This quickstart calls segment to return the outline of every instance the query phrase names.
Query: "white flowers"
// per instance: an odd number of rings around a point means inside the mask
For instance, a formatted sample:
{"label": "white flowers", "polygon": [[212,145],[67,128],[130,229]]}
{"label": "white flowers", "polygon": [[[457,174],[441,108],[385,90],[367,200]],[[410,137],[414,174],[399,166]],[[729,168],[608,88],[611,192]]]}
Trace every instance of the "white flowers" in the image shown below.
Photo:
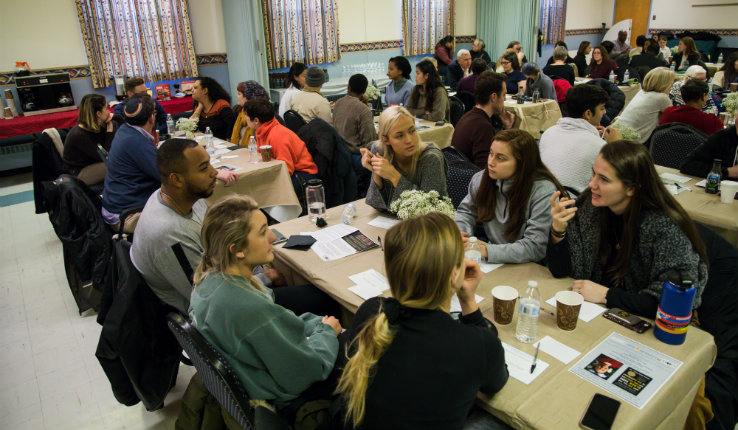
{"label": "white flowers", "polygon": [[455,218],[455,211],[449,197],[441,197],[437,191],[431,191],[427,193],[417,190],[407,190],[402,193],[400,198],[391,203],[390,209],[398,218],[403,220],[426,214],[432,212],[440,212],[445,214],[452,218]]}
{"label": "white flowers", "polygon": [[627,126],[618,122],[614,122],[616,123],[611,124],[612,127],[620,131],[624,140],[639,141],[641,138],[640,134],[630,127]]}
{"label": "white flowers", "polygon": [[177,130],[192,133],[197,130],[197,126],[199,119],[197,118],[194,119],[190,118],[182,117],[177,120],[176,125]]}
{"label": "white flowers", "polygon": [[738,93],[734,92],[728,95],[723,99],[722,104],[726,111],[734,114],[738,112]]}
{"label": "white flowers", "polygon": [[364,95],[366,95],[368,100],[375,100],[380,97],[380,92],[377,88],[372,85],[368,85]]}

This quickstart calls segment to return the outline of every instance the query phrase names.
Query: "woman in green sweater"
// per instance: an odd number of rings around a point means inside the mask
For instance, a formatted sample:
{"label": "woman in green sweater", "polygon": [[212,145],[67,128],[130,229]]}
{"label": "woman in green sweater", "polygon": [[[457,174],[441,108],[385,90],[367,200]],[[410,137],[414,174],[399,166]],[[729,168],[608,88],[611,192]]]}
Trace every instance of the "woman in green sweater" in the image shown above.
{"label": "woman in green sweater", "polygon": [[339,321],[331,316],[318,316],[308,312],[298,316],[291,311],[275,303],[273,290],[264,287],[253,274],[254,268],[273,261],[272,243],[277,238],[268,227],[266,218],[251,197],[234,195],[221,200],[210,208],[204,217],[201,236],[204,251],[201,262],[196,271],[189,312],[192,323],[202,335],[225,355],[242,382],[251,399],[272,401],[278,410],[285,408],[316,382],[324,381],[332,373],[339,349],[338,335],[343,331]]}

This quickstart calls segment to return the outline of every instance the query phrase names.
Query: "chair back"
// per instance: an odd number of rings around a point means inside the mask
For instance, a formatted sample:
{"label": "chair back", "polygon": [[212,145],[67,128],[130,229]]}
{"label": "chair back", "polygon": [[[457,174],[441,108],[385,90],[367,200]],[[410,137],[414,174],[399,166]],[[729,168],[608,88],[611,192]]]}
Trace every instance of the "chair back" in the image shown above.
{"label": "chair back", "polygon": [[652,134],[650,140],[650,150],[655,164],[678,169],[689,154],[700,145],[707,140],[707,136],[703,133],[690,125],[681,123],[669,123],[656,128]]}
{"label": "chair back", "polygon": [[455,96],[449,96],[450,108],[450,121],[453,126],[455,126],[461,117],[465,112],[465,106],[463,102]]}
{"label": "chair back", "polygon": [[482,169],[480,168],[467,159],[465,155],[452,146],[443,149],[442,152],[446,160],[448,168],[447,179],[447,192],[452,201],[454,208],[457,208],[461,202],[468,193],[468,189],[472,176]]}
{"label": "chair back", "polygon": [[286,111],[284,115],[284,119],[286,127],[293,131],[296,135],[299,131],[306,123],[305,121],[299,113],[291,109]]}
{"label": "chair back", "polygon": [[[32,168],[34,195],[35,209],[37,214],[43,213],[47,212],[48,208],[44,199],[44,191],[43,182],[52,181],[59,177],[64,172],[62,157],[50,135],[42,132],[37,137],[32,146]],[[67,132],[63,130],[58,130],[62,141],[65,139]]]}
{"label": "chair back", "polygon": [[455,96],[457,98],[463,103],[465,108],[465,112],[470,111],[476,104],[476,100],[474,94],[470,92],[464,91],[458,91]]}

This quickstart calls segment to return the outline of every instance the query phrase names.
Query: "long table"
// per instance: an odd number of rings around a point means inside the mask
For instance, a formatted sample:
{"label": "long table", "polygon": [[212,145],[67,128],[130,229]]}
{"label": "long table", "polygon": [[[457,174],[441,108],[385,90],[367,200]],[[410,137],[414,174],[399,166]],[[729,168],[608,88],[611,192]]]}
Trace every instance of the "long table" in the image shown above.
{"label": "long table", "polygon": [[540,139],[541,132],[556,124],[558,120],[562,117],[561,111],[557,101],[550,99],[543,99],[537,103],[527,101],[523,104],[519,104],[508,95],[504,104],[506,110],[515,114],[520,121],[517,128],[528,131],[534,138]]}
{"label": "long table", "polygon": [[676,169],[660,166],[656,166],[658,173],[670,173],[691,178],[688,182],[679,185],[689,187],[690,191],[684,191],[674,196],[693,220],[701,223],[713,229],[732,244],[738,246],[738,201],[734,200],[729,204],[722,203],[719,195],[706,193],[704,189],[695,185],[703,179],[683,174]]}
{"label": "long table", "polygon": [[[587,324],[580,320],[575,331],[565,332],[556,328],[554,317],[542,312],[538,326],[538,338],[548,335],[584,354],[612,333],[617,333],[639,342],[681,361],[683,365],[641,411],[623,401],[613,425],[614,429],[681,429],[704,372],[711,367],[717,352],[711,335],[695,327],[690,327],[685,344],[678,346],[666,345],[657,340],[650,331],[640,335],[598,316]],[[569,369],[581,356],[566,365],[541,350],[538,358],[549,363],[549,367],[528,386],[511,378],[502,390],[491,398],[479,395],[478,402],[481,407],[516,428],[537,429],[575,429],[591,398],[597,391],[607,395],[603,390],[571,373]],[[278,245],[275,249],[275,266],[286,275],[288,282],[293,285],[309,282],[328,293],[350,311],[354,313],[364,300],[348,289],[353,283],[347,277],[371,268],[385,274],[382,252],[379,248],[325,263],[312,251],[287,250]],[[572,279],[554,279],[547,268],[533,263],[516,265],[505,265],[485,275],[476,293],[484,298],[479,307],[488,319],[492,320],[491,289],[497,285],[509,285],[524,293],[528,280],[537,280],[544,300],[571,286]],[[380,213],[360,201],[356,201],[357,214],[352,224],[373,240],[384,236],[386,230],[367,224]],[[318,229],[306,216],[273,226],[286,236]],[[533,344],[521,344],[514,339],[514,323],[507,326],[497,326],[501,340],[529,354],[534,354]],[[327,210],[327,221],[330,226],[339,223],[342,206]]]}
{"label": "long table", "polygon": [[[446,148],[451,145],[454,128],[450,123],[445,123],[439,127],[435,122],[416,118],[415,121],[418,135],[420,142],[433,143],[440,149]],[[378,116],[374,116],[374,121],[375,129],[378,129]]]}

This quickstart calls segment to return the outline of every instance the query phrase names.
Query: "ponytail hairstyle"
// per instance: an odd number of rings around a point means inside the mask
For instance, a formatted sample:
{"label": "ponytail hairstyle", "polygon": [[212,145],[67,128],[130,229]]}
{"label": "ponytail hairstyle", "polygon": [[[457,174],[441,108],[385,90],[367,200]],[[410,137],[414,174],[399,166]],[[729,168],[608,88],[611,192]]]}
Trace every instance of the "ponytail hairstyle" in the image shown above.
{"label": "ponytail hairstyle", "polygon": [[[219,272],[223,273],[225,269],[237,263],[237,258],[231,250],[231,246],[238,250],[248,248],[247,238],[251,229],[250,224],[252,213],[258,209],[258,205],[253,198],[243,195],[231,195],[220,200],[208,209],[205,215],[201,231],[201,238],[203,249],[202,259],[195,272],[193,282],[195,286],[199,285],[209,274]],[[260,283],[251,278],[251,285],[261,291],[265,291]]]}
{"label": "ponytail hairstyle", "polygon": [[[454,270],[463,264],[463,243],[455,222],[449,216],[436,212],[403,221],[390,229],[385,236],[385,267],[393,299],[387,299],[387,309],[398,301],[400,306],[425,309],[436,309],[446,304],[455,291],[451,278]],[[356,347],[356,352],[349,360],[340,378],[336,392],[343,397],[347,410],[345,422],[358,427],[365,416],[366,394],[373,368],[391,344],[396,334],[396,327],[402,324],[402,315],[391,324],[383,308],[379,313],[365,324],[351,345]]]}

